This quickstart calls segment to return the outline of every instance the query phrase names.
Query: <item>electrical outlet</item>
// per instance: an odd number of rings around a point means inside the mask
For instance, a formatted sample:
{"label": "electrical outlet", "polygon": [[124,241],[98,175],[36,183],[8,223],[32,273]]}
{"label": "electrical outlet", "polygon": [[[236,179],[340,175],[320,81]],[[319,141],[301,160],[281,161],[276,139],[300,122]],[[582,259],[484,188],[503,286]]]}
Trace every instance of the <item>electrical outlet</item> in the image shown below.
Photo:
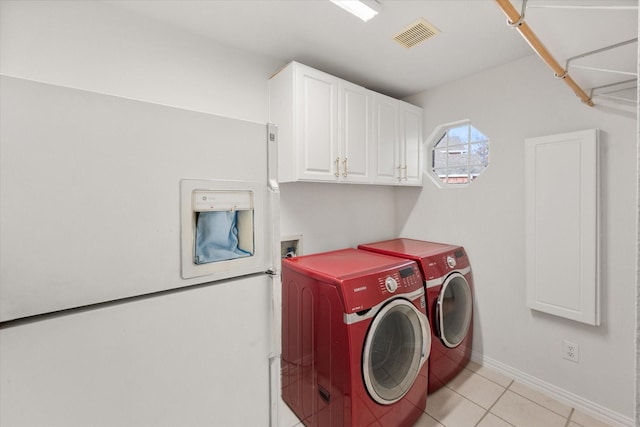
{"label": "electrical outlet", "polygon": [[579,345],[566,340],[563,340],[563,357],[566,359],[577,363],[579,360]]}

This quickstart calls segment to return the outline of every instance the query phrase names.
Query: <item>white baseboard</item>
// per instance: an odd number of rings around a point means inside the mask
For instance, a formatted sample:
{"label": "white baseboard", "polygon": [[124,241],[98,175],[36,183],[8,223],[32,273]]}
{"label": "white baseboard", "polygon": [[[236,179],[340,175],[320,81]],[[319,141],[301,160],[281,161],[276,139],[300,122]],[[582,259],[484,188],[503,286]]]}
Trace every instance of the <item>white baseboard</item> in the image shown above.
{"label": "white baseboard", "polygon": [[492,359],[474,351],[471,357],[472,361],[479,364],[494,370],[532,388],[536,389],[541,392],[555,399],[614,426],[625,427],[635,427],[634,420],[575,394],[560,388],[554,385],[496,360]]}

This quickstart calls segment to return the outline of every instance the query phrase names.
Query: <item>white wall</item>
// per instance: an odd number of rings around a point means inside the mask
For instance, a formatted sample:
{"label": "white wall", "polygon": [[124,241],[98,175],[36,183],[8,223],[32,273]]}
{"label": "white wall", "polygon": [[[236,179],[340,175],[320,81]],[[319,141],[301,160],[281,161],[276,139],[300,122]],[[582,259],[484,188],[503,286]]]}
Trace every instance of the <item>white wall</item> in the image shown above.
{"label": "white wall", "polygon": [[[552,392],[562,394],[630,424],[634,411],[634,367],[636,220],[636,114],[619,114],[601,107],[587,108],[535,55],[515,62],[411,97],[410,101],[424,107],[427,136],[439,124],[468,119],[490,138],[490,166],[469,188],[439,190],[428,178],[420,196],[404,191],[398,192],[398,207],[416,205],[413,210],[398,213],[402,226],[400,235],[460,244],[467,248],[474,271],[476,296],[474,351],[486,360]],[[524,138],[599,127],[602,146],[602,326],[594,327],[530,310],[525,305]],[[580,360],[577,364],[563,359],[561,354],[563,338],[580,345]]]}
{"label": "white wall", "polygon": [[241,52],[181,31],[173,31],[165,25],[132,14],[114,5],[102,2],[68,1],[2,1],[0,52],[0,72],[7,75],[152,102],[260,122],[267,122],[268,90],[266,78],[283,65],[282,61]]}
{"label": "white wall", "polygon": [[[216,380],[215,388],[237,389],[237,378],[230,374],[229,357],[233,355],[233,363],[260,367],[253,357],[242,355],[249,350],[260,353],[267,344],[261,336],[269,314],[263,304],[268,295],[264,287],[247,300],[247,290],[218,285],[204,290],[190,290],[124,304],[16,325],[1,330],[3,382],[6,372],[11,372],[15,387],[10,394],[2,387],[1,425],[40,425],[32,408],[54,395],[39,411],[52,414],[47,425],[89,425],[91,413],[99,418],[104,411],[115,411],[102,419],[105,425],[176,425],[174,416],[177,412],[196,409],[191,393],[196,391],[202,399],[212,399],[216,394],[207,395],[207,381]],[[260,122],[268,121],[268,77],[287,62],[245,53],[125,12],[114,4],[77,1],[1,1],[0,6],[0,74]],[[282,188],[282,234],[303,234],[305,253],[341,248],[396,235],[392,188],[321,184],[285,184]],[[208,357],[199,389],[159,393],[169,380],[197,381],[198,352]],[[240,403],[257,398],[241,399],[232,392],[228,400],[212,402],[213,407],[226,412],[218,417],[224,425],[234,425],[224,415],[245,410]],[[149,360],[155,357],[151,348],[179,352],[179,356],[164,356],[162,366]],[[242,323],[230,320],[235,301],[243,299]],[[172,319],[186,318],[183,329],[172,328]],[[167,340],[190,348],[166,349]],[[30,375],[33,366],[51,375]],[[212,311],[203,310],[202,301],[211,301]],[[73,404],[91,404],[76,412]],[[202,342],[209,327],[212,341]],[[292,425],[295,420],[285,418],[282,425]],[[191,352],[195,365],[186,367]],[[43,391],[35,395],[22,386]],[[155,418],[164,405],[164,418]],[[205,408],[199,415],[209,417],[209,409]],[[48,345],[56,346],[50,359]],[[204,424],[195,418],[191,425]],[[95,378],[86,377],[95,370]],[[243,375],[254,375],[248,369]],[[25,383],[14,383],[20,377]]]}
{"label": "white wall", "polygon": [[[281,232],[283,236],[299,234],[303,234],[303,253],[307,254],[356,246],[361,243],[393,238],[397,236],[396,221],[396,211],[394,203],[395,192],[394,187],[347,184],[304,183],[281,183]],[[420,188],[407,189],[409,193],[419,194]]]}

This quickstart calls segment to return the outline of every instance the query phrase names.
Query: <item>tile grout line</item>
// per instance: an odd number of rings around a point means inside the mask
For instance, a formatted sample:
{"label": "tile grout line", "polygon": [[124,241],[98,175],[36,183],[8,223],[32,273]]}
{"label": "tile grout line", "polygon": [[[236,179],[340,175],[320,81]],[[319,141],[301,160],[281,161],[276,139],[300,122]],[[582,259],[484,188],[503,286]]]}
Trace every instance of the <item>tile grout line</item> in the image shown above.
{"label": "tile grout line", "polygon": [[[549,411],[563,418],[565,418],[569,421],[565,424],[565,427],[568,427],[568,425],[571,420],[571,416],[576,408],[571,407],[571,410],[568,417],[552,409],[545,406],[540,403],[535,401],[530,398],[510,389],[510,388],[516,381],[515,379],[511,379],[510,383],[506,386],[505,390],[491,407],[490,410],[504,394],[508,390],[517,395],[540,407]],[[501,387],[504,387],[499,383],[473,370],[466,366],[465,368],[474,374],[479,376]],[[470,399],[466,399],[468,400],[477,405],[478,404]],[[479,420],[485,419],[486,414]],[[545,393],[539,392],[543,395]],[[531,390],[538,391],[533,389]],[[454,391],[456,390],[450,389]],[[556,399],[553,400],[557,401]]]}
{"label": "tile grout line", "polygon": [[[514,381],[515,380],[511,380],[511,381],[492,405],[488,408],[480,419],[475,425],[475,427],[477,427],[487,415],[488,414],[489,414],[491,410],[504,395],[509,389],[509,388]],[[505,420],[502,420],[504,421],[508,423],[509,425],[513,425]],[[493,415],[497,417],[495,414],[491,414]],[[498,416],[501,420],[503,419],[499,417]]]}
{"label": "tile grout line", "polygon": [[[477,403],[453,389],[446,384],[445,383],[442,387],[442,388],[446,388],[459,396],[463,399],[484,410],[484,408]],[[439,423],[443,425],[441,421],[425,411],[431,418],[435,419]],[[484,418],[484,416],[480,419]]]}
{"label": "tile grout line", "polygon": [[571,408],[571,410],[567,418],[567,420],[565,424],[565,427],[569,427],[571,420],[571,418],[575,410],[575,408]]}
{"label": "tile grout line", "polygon": [[437,419],[430,414],[425,411],[427,410],[423,411],[423,414],[427,416],[432,420],[433,420],[438,424],[444,427],[447,427]]}
{"label": "tile grout line", "polygon": [[[474,370],[467,367],[464,368],[475,374],[501,387],[507,388],[512,384],[510,383],[516,380],[508,378],[512,381],[506,386],[506,387],[498,382]],[[482,365],[478,365],[481,366],[482,368]],[[504,377],[507,378],[509,377]]]}
{"label": "tile grout line", "polygon": [[[513,393],[517,395],[546,410],[551,412],[556,415],[560,416],[560,417],[569,419],[575,409],[576,408],[570,407],[571,410],[568,417],[536,401],[513,390],[509,390]],[[541,394],[554,400],[554,401],[569,407],[570,406],[551,397],[530,387],[532,390]]]}

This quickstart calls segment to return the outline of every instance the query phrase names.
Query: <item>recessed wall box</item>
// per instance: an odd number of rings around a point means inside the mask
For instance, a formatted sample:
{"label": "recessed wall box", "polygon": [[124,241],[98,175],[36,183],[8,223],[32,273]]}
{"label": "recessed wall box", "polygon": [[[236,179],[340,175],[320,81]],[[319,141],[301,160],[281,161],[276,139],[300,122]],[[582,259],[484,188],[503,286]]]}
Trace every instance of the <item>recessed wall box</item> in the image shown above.
{"label": "recessed wall box", "polygon": [[303,255],[302,242],[302,235],[301,234],[297,235],[283,236],[281,238],[280,252],[281,258],[286,258],[295,257]]}

